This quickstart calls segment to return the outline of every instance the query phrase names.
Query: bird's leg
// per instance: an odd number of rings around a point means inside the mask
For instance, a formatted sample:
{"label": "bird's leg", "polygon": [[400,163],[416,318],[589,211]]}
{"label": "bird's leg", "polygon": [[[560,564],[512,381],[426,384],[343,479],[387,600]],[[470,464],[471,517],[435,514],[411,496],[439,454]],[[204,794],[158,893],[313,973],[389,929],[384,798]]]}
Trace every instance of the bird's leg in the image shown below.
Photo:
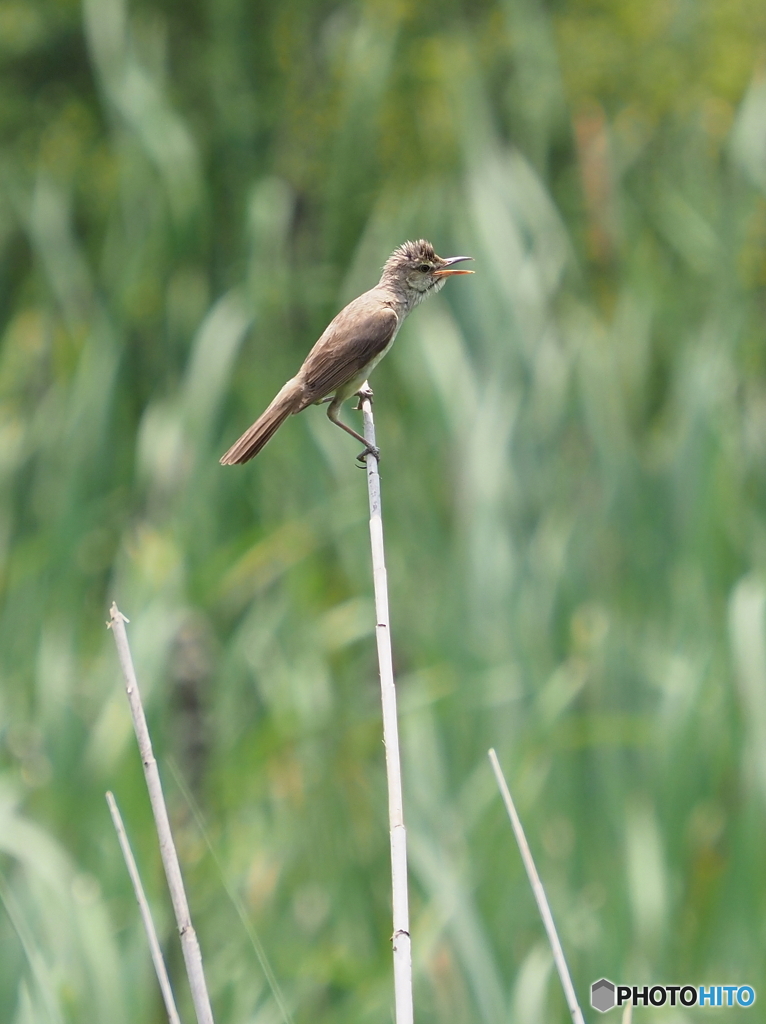
{"label": "bird's leg", "polygon": [[361,411],[363,406],[363,400],[366,398],[372,400],[374,396],[374,394],[367,380],[362,385],[356,393],[358,400],[357,406],[355,407],[356,411]]}
{"label": "bird's leg", "polygon": [[365,462],[367,454],[372,454],[378,461],[380,457],[380,451],[376,446],[370,445],[362,435],[346,424],[339,417],[339,411],[343,401],[336,396],[330,404],[327,412],[328,418],[342,429],[365,445],[365,450],[356,458],[361,462]]}

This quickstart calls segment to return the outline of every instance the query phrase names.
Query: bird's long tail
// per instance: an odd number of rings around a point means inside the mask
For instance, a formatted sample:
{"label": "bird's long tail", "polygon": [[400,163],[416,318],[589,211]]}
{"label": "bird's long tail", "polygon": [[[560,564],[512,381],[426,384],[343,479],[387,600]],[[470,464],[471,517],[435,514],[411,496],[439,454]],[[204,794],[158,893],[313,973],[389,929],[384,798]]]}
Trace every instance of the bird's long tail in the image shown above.
{"label": "bird's long tail", "polygon": [[221,465],[228,465],[244,463],[256,456],[288,416],[304,408],[303,395],[303,384],[296,378],[292,378],[283,387],[263,413],[220,459]]}

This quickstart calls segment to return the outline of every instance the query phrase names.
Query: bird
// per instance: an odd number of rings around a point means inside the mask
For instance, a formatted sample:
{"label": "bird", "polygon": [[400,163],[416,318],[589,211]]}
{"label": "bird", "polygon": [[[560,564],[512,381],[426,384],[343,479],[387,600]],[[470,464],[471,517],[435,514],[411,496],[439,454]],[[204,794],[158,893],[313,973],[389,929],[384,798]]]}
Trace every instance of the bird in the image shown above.
{"label": "bird", "polygon": [[468,256],[438,257],[431,242],[422,239],[406,242],[395,249],[385,263],[378,284],[353,300],[337,314],[310,351],[297,374],[288,380],[262,414],[219,460],[222,465],[243,464],[256,456],[286,419],[311,405],[329,402],[327,414],[332,422],[365,445],[357,459],[365,463],[368,453],[379,459],[379,448],[369,444],[362,435],[341,420],[339,414],[343,402],[355,395],[359,396],[359,409],[363,398],[373,397],[367,381],[371,372],[391,347],[405,317],[428,296],[438,292],[450,276],[474,273],[465,269],[456,269],[453,265],[473,258]]}

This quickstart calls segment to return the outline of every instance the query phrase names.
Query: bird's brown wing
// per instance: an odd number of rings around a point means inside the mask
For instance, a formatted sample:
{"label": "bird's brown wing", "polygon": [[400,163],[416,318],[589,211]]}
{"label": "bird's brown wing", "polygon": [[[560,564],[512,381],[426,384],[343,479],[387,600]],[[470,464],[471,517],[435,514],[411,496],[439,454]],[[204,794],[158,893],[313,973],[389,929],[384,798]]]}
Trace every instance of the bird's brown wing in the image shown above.
{"label": "bird's brown wing", "polygon": [[337,315],[311,350],[299,373],[306,389],[303,407],[327,397],[358,376],[373,359],[384,351],[391,341],[399,324],[399,318],[394,310],[370,293],[365,293],[347,306]]}

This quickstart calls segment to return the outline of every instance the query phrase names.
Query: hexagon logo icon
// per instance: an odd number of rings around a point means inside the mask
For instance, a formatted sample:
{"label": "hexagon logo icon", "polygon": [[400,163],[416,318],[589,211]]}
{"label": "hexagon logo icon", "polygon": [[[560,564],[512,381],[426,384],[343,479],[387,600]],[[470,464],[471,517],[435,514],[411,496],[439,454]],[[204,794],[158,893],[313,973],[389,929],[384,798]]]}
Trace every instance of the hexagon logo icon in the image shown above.
{"label": "hexagon logo icon", "polygon": [[600,1012],[606,1012],[614,1007],[616,1003],[615,993],[617,987],[607,979],[603,978],[591,984],[591,1003],[592,1007]]}

